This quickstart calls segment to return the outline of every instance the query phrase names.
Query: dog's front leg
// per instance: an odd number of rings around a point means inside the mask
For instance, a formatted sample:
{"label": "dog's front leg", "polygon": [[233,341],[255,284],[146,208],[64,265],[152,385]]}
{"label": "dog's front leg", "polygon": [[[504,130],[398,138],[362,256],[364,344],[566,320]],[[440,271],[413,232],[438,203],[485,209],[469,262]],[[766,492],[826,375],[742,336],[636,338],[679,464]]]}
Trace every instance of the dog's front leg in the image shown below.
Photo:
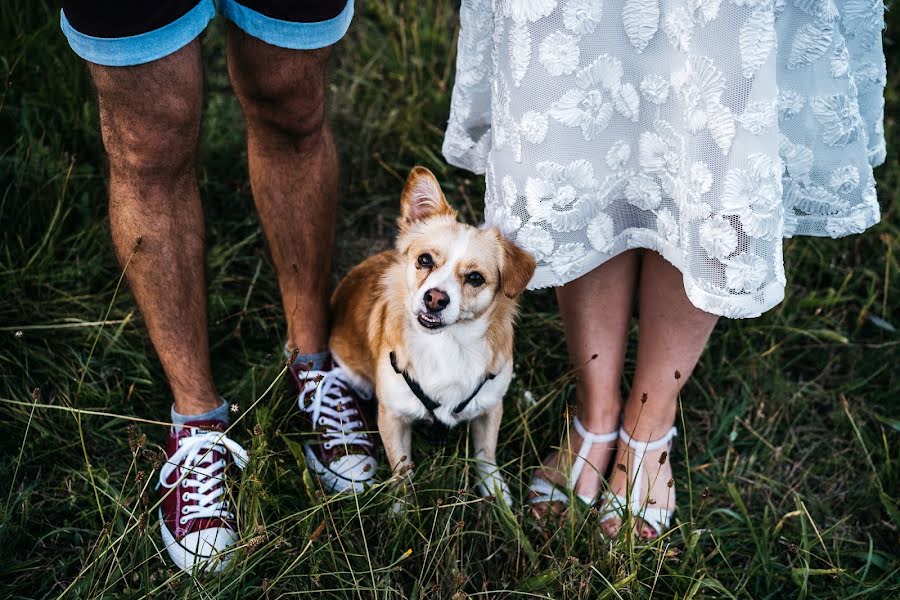
{"label": "dog's front leg", "polygon": [[378,409],[378,426],[386,454],[394,476],[394,480],[398,483],[405,483],[411,481],[412,473],[411,449],[412,433],[411,425],[408,418],[390,409],[385,402],[380,402]]}
{"label": "dog's front leg", "polygon": [[378,425],[387,458],[393,472],[392,483],[399,486],[401,490],[401,498],[395,502],[392,509],[394,513],[400,513],[410,501],[409,485],[411,484],[413,464],[411,458],[412,427],[407,418],[391,410],[384,402],[380,402],[378,410]]}
{"label": "dog's front leg", "polygon": [[501,401],[488,411],[477,417],[471,423],[471,428],[475,450],[475,464],[478,477],[478,488],[482,496],[495,496],[499,493],[508,506],[512,506],[511,494],[496,462],[496,450],[503,409]]}

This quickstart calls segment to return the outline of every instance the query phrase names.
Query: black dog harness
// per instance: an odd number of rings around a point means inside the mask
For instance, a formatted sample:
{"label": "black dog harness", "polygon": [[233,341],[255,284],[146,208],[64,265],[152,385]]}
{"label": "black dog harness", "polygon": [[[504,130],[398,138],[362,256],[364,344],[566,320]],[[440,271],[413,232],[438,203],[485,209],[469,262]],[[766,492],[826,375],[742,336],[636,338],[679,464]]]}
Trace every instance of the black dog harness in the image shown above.
{"label": "black dog harness", "polygon": [[[418,382],[413,379],[405,369],[401,371],[398,365],[395,352],[391,351],[389,356],[392,367],[397,374],[401,374],[410,389],[432,416],[436,424],[441,423],[437,418],[434,411],[441,406],[440,404],[428,396],[424,391]],[[470,402],[479,392],[486,382],[495,378],[496,374],[492,373],[488,373],[476,387],[472,393],[455,407],[452,412],[458,414],[465,409]]]}

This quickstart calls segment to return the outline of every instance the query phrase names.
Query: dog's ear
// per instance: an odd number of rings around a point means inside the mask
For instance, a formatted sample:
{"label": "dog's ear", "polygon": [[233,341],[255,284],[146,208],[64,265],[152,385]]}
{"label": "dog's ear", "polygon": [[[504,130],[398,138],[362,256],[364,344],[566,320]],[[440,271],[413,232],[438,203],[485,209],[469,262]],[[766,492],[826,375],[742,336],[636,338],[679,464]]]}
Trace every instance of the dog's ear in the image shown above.
{"label": "dog's ear", "polygon": [[398,223],[401,231],[406,229],[415,222],[421,221],[430,217],[442,215],[456,217],[456,213],[447,202],[438,182],[430,170],[421,166],[416,166],[411,170],[401,196],[401,215]]}
{"label": "dog's ear", "polygon": [[503,293],[510,298],[515,298],[524,291],[536,268],[536,260],[532,255],[504,237],[500,235],[503,251],[503,261],[501,269],[501,285]]}

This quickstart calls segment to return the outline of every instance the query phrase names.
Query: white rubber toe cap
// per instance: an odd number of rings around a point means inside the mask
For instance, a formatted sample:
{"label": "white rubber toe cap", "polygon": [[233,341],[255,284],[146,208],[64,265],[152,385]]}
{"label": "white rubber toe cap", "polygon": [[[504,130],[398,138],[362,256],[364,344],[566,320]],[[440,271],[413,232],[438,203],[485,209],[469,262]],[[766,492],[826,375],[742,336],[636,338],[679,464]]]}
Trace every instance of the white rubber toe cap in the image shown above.
{"label": "white rubber toe cap", "polygon": [[363,491],[373,482],[378,461],[373,457],[361,454],[353,454],[339,457],[332,461],[329,467],[325,467],[318,459],[310,446],[306,446],[305,451],[307,463],[317,475],[326,491],[331,494],[347,491],[351,491],[355,493]]}
{"label": "white rubber toe cap", "polygon": [[[339,457],[330,463],[330,470],[333,472],[342,480],[345,489],[353,488],[357,490],[357,484],[368,484],[374,477],[377,465],[376,459],[370,456],[358,454],[352,454]],[[338,483],[339,488],[342,483]]]}
{"label": "white rubber toe cap", "polygon": [[234,530],[222,527],[205,529],[188,534],[180,540],[175,540],[165,523],[161,522],[162,535],[164,544],[172,560],[180,569],[189,572],[199,569],[211,572],[217,572],[223,569],[231,556],[226,552],[237,540],[239,535]]}

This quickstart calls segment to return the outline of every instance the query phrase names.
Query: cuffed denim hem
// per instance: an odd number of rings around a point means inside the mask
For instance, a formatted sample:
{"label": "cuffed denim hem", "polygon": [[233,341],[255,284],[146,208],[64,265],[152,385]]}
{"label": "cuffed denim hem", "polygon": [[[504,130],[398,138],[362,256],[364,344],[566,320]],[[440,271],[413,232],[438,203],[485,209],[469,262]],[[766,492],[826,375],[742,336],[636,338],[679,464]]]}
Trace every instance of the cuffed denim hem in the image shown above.
{"label": "cuffed denim hem", "polygon": [[175,21],[155,30],[133,36],[112,38],[104,38],[92,36],[79,32],[70,24],[63,11],[60,11],[61,28],[74,52],[83,59],[96,64],[115,67],[137,65],[153,61],[178,51],[200,35],[207,25],[215,16],[216,12],[213,0],[201,0],[196,6]]}
{"label": "cuffed denim hem", "polygon": [[340,14],[329,20],[318,22],[291,22],[272,18],[242,5],[235,0],[218,0],[218,7],[221,13],[247,34],[271,45],[289,49],[308,50],[323,48],[334,44],[344,36],[349,27],[354,11],[354,0],[349,0]]}

